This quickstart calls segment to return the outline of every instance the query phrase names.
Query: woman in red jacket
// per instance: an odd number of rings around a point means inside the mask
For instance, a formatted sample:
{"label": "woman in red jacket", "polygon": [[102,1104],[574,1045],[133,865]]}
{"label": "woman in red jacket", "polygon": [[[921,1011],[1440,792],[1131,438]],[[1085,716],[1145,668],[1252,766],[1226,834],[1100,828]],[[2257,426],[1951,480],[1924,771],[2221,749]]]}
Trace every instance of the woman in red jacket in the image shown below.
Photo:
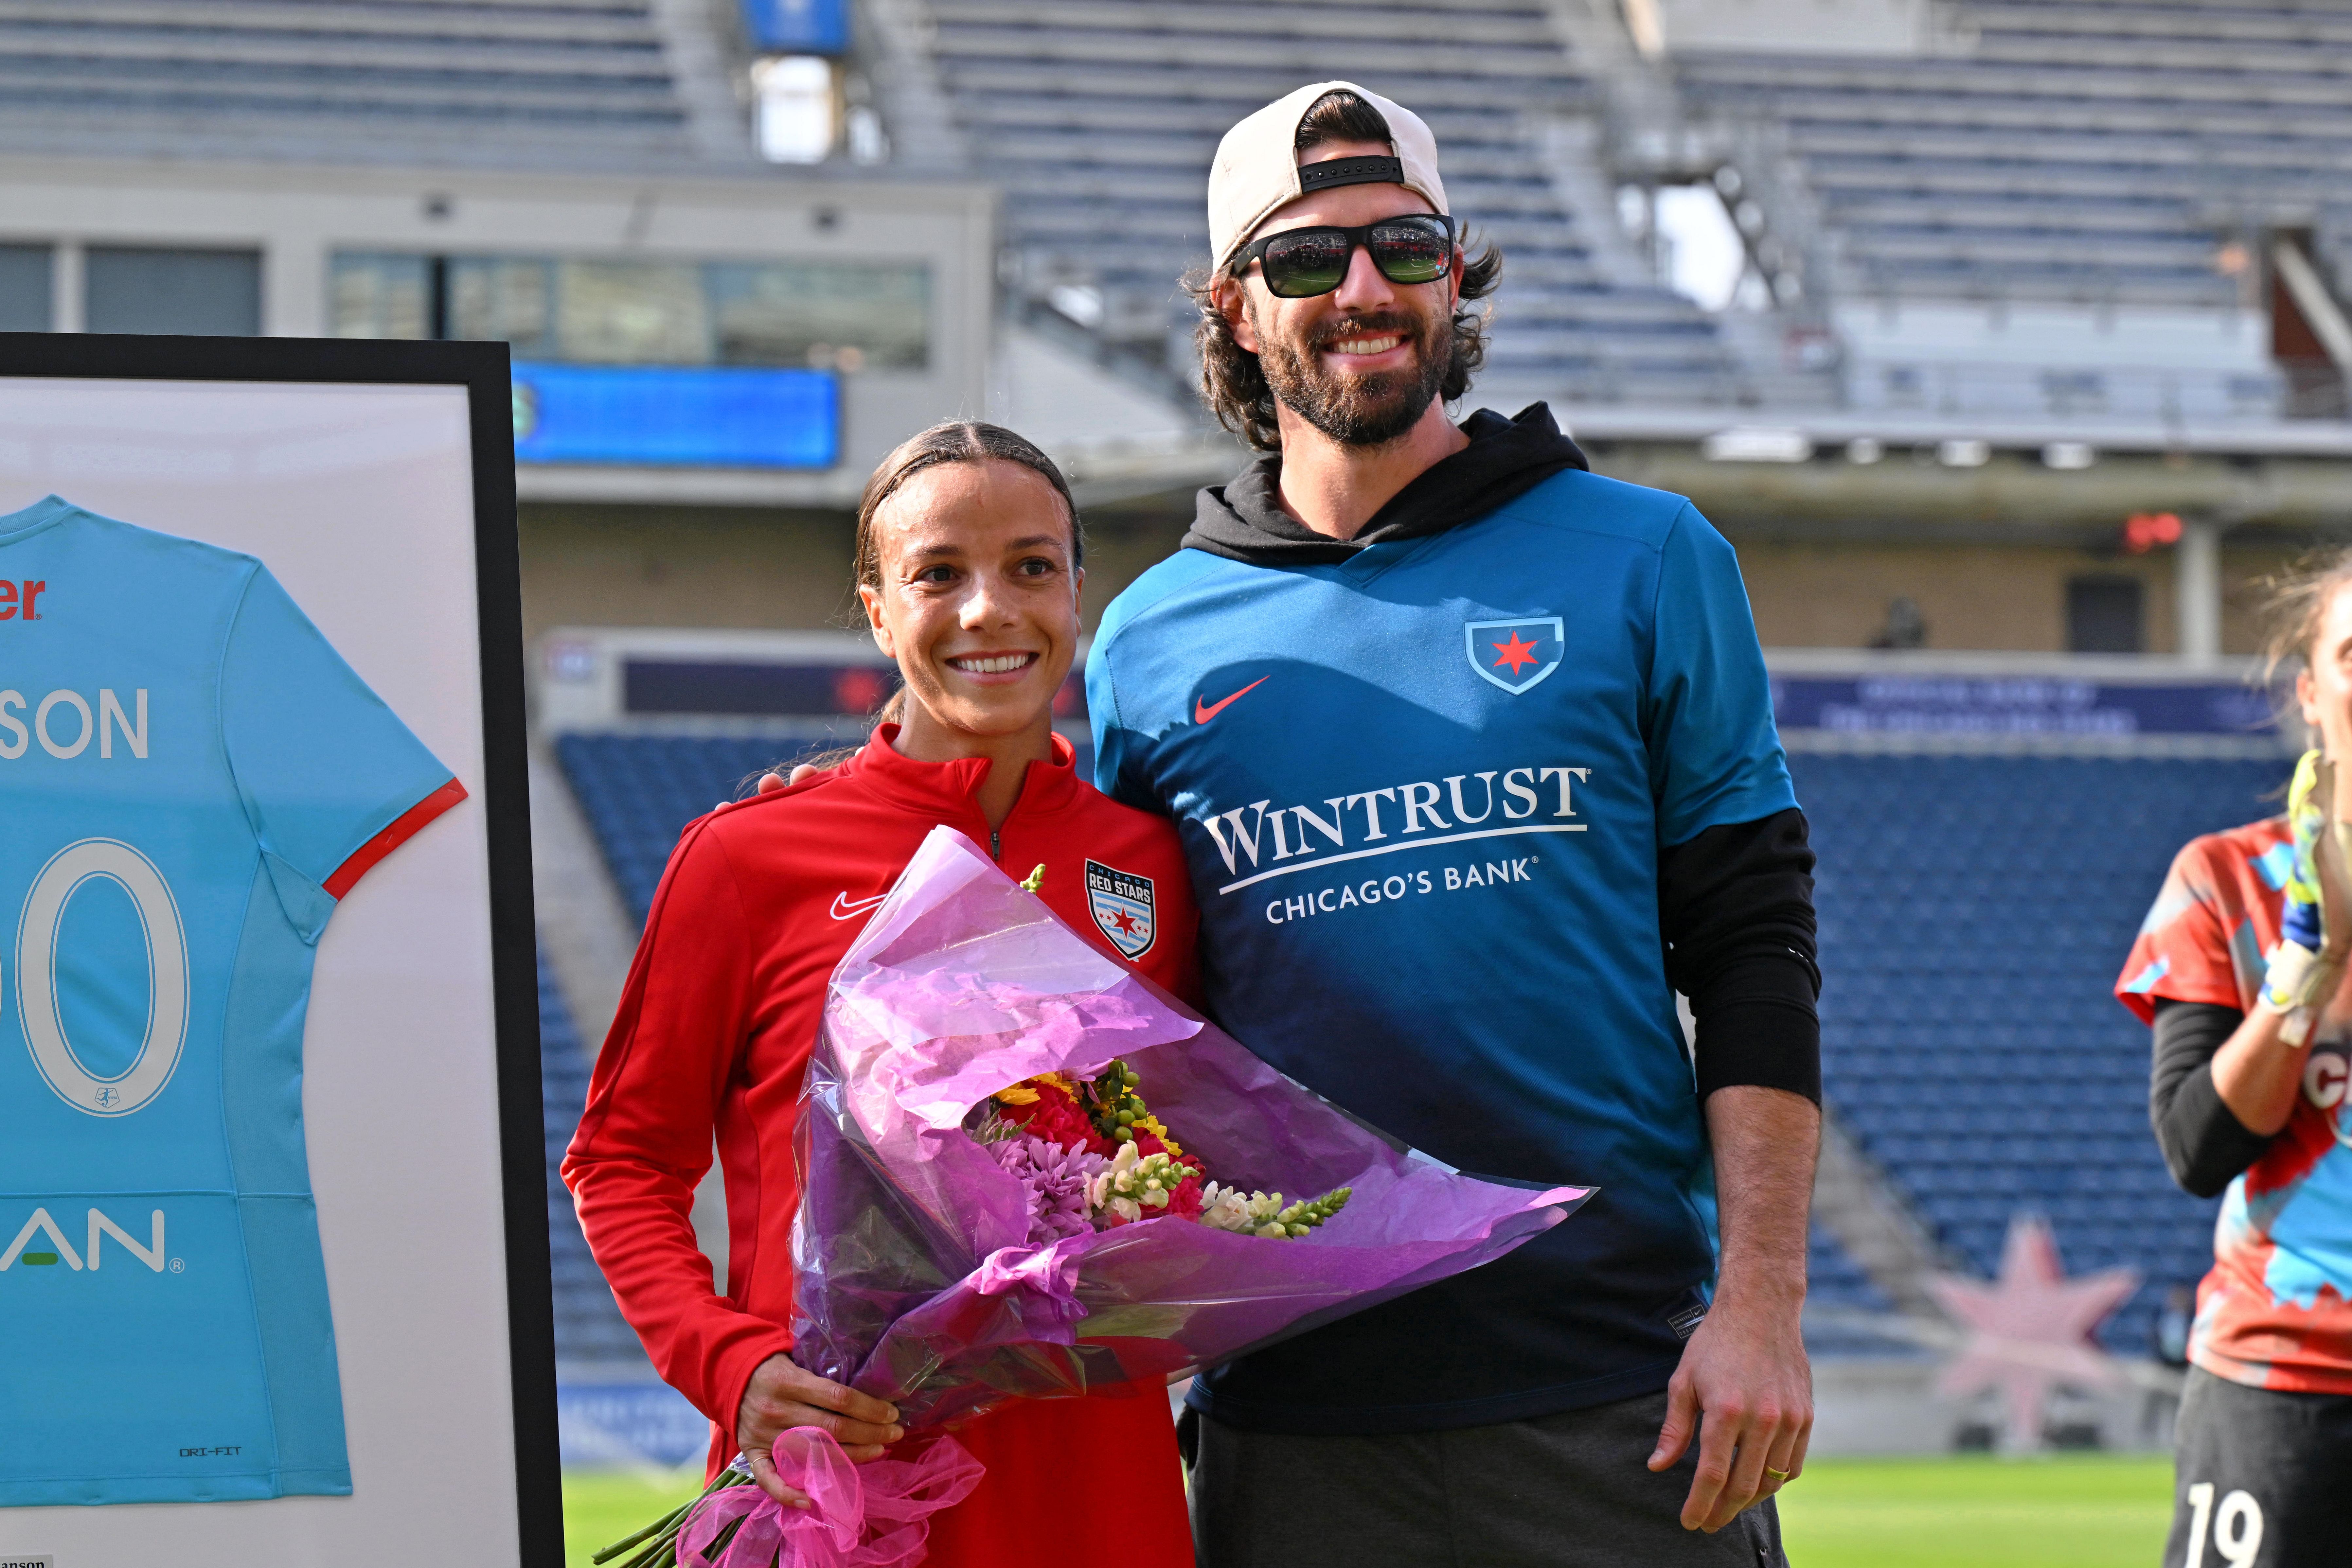
{"label": "woman in red jacket", "polygon": [[[563,1171],[592,1250],[661,1375],[715,1421],[711,1471],[740,1450],[771,1496],[803,1507],[767,1457],[776,1435],[798,1425],[826,1427],[856,1459],[874,1459],[905,1435],[892,1406],[804,1371],[793,1361],[790,1231],[799,1196],[792,1146],[802,1082],[831,972],[927,833],[943,822],[986,847],[1016,877],[1045,865],[1042,896],[1075,929],[1173,992],[1191,992],[1195,913],[1172,825],[1108,800],[1075,775],[1071,747],[1052,730],[1052,706],[1076,650],[1082,540],[1066,481],[1043,452],[1000,426],[955,423],[922,433],[891,454],[868,481],[857,517],[856,583],[878,645],[897,660],[905,685],[899,716],[839,768],[719,809],[688,827],[665,872]],[[975,1492],[932,1520],[930,1562],[947,1568],[1000,1564],[1181,1568],[1192,1561],[1171,1417],[1156,1388],[1094,1396],[1015,1402],[957,1432],[987,1470]],[[716,1139],[730,1229],[726,1291],[719,1295],[688,1217]],[[1127,930],[1091,913],[1085,869],[1091,861],[1152,890],[1152,919]]]}

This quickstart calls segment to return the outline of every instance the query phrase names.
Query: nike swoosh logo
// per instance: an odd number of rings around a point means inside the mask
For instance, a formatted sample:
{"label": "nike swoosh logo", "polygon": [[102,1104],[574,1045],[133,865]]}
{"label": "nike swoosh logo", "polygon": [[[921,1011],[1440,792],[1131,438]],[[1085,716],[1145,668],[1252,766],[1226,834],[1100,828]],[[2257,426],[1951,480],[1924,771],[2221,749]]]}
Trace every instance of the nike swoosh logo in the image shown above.
{"label": "nike swoosh logo", "polygon": [[845,892],[837,893],[831,912],[832,919],[846,920],[872,910],[887,900],[888,893],[851,902]]}
{"label": "nike swoosh logo", "polygon": [[1271,677],[1262,678],[1213,705],[1196,697],[1194,718],[1195,724],[1206,724],[1233,703]]}

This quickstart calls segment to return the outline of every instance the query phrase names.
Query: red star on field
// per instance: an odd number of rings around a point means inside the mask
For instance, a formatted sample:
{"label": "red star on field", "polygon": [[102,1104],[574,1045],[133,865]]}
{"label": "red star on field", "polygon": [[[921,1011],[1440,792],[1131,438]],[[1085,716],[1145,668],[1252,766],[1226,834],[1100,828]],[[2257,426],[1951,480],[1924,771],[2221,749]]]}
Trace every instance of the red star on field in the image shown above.
{"label": "red star on field", "polygon": [[1494,662],[1496,666],[1508,665],[1513,674],[1517,676],[1522,664],[1537,662],[1535,651],[1539,643],[1521,641],[1514,629],[1507,643],[1491,643],[1500,656]]}
{"label": "red star on field", "polygon": [[1123,909],[1115,912],[1114,922],[1120,935],[1131,934],[1136,928],[1137,923],[1130,913]]}
{"label": "red star on field", "polygon": [[1999,1279],[1990,1283],[1948,1274],[1932,1275],[1927,1284],[1938,1301],[1967,1331],[1960,1352],[1940,1375],[1939,1393],[1963,1397],[1994,1386],[2004,1394],[2011,1450],[2031,1451],[2042,1444],[2042,1409],[2053,1385],[2104,1386],[2122,1380],[2121,1365],[2090,1340],[2090,1333],[2128,1297],[2139,1281],[2131,1270],[2113,1270],[2069,1281],[2064,1275],[2053,1234],[2044,1221],[2021,1213],[2011,1221]]}

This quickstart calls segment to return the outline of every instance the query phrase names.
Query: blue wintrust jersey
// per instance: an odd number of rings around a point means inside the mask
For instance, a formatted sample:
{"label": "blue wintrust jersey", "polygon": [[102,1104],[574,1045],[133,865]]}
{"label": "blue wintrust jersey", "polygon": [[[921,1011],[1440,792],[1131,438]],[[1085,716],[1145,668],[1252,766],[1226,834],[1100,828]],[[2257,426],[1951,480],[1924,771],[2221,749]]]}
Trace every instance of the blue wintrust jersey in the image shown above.
{"label": "blue wintrust jersey", "polygon": [[351,1491],[331,1313],[309,1182],[301,1116],[303,1026],[315,946],[341,897],[366,869],[465,793],[251,557],[103,518],[52,497],[0,520],[0,1505],[212,1500]]}
{"label": "blue wintrust jersey", "polygon": [[1711,1175],[1702,1115],[1660,948],[1658,853],[1713,826],[1758,821],[1796,804],[1770,712],[1767,678],[1732,549],[1683,498],[1569,470],[1471,522],[1432,536],[1375,542],[1339,563],[1265,566],[1188,549],[1146,573],[1108,609],[1087,664],[1101,788],[1177,820],[1202,909],[1202,957],[1210,1011],[1265,1059],[1382,1129],[1464,1170],[1533,1182],[1597,1185],[1599,1196],[1574,1218],[1500,1261],[1219,1368],[1195,1385],[1194,1399],[1223,1421],[1269,1431],[1372,1433],[1485,1425],[1650,1393],[1664,1385],[1712,1281]]}

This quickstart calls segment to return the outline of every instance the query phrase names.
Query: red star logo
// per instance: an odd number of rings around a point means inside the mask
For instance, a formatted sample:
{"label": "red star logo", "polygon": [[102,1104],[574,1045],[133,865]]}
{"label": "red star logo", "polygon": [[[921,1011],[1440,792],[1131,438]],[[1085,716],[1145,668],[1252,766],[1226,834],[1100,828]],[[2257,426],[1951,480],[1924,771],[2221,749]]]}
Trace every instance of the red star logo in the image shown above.
{"label": "red star logo", "polygon": [[2138,1277],[2126,1269],[2067,1279],[2053,1236],[2045,1222],[2021,1214],[2011,1219],[1998,1281],[1988,1283],[1948,1274],[1933,1274],[1926,1284],[1961,1329],[1959,1353],[1942,1371],[1938,1391],[1948,1396],[1967,1396],[1989,1387],[2000,1389],[2005,1397],[2011,1446],[2028,1452],[2041,1446],[2043,1401],[2053,1384],[2108,1387],[2123,1381],[2122,1368],[2089,1336],[2135,1290]]}
{"label": "red star logo", "polygon": [[1536,650],[1539,643],[1521,641],[1514,629],[1507,643],[1491,643],[1500,656],[1494,662],[1496,666],[1507,665],[1515,677],[1518,674],[1522,665],[1537,662]]}
{"label": "red star logo", "polygon": [[1119,910],[1115,913],[1114,923],[1119,934],[1126,935],[1133,933],[1137,927],[1137,923],[1131,914],[1124,910]]}

